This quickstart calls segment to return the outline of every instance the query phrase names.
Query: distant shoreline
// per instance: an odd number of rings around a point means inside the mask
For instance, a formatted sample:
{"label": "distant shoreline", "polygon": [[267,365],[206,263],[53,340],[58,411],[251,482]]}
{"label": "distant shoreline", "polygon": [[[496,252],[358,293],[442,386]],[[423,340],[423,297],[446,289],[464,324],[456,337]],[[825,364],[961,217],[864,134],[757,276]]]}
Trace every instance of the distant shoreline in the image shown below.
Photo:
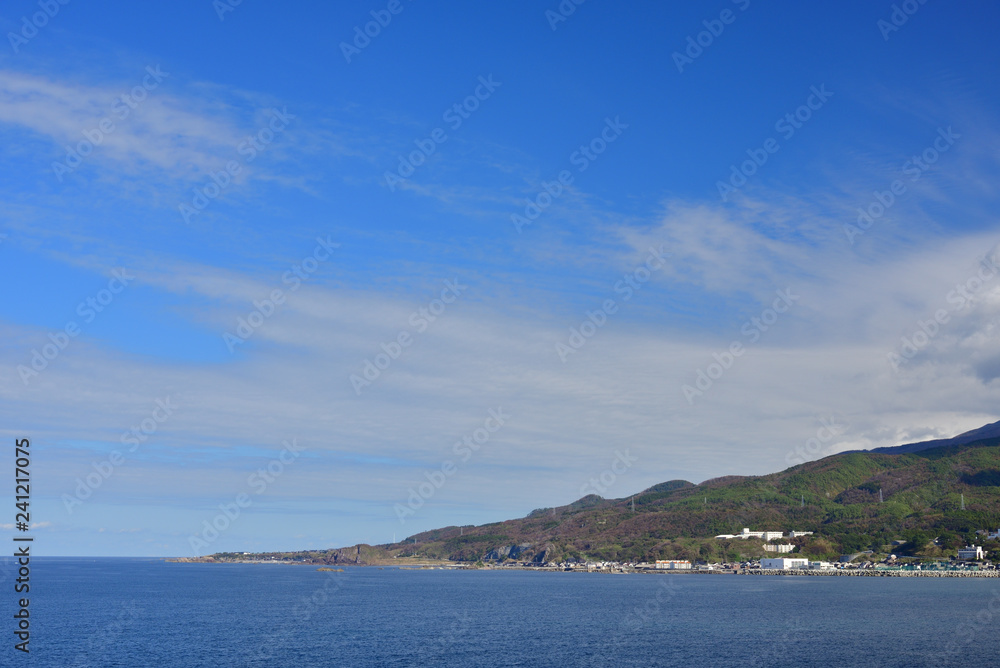
{"label": "distant shoreline", "polygon": [[820,570],[798,569],[781,570],[773,569],[750,569],[739,573],[750,575],[787,575],[810,576],[842,576],[865,577],[976,577],[995,578],[1000,577],[1000,570],[970,571],[902,570],[874,569],[842,569]]}
{"label": "distant shoreline", "polygon": [[[524,571],[617,575],[649,574],[654,575],[711,575],[829,577],[957,577],[1000,578],[1000,570],[960,571],[930,570],[896,570],[867,568],[863,569],[698,569],[593,569],[565,569],[539,566],[490,566],[477,568],[465,563],[455,563],[428,562],[401,564],[361,564],[339,563],[335,566],[342,568],[392,568],[403,570]],[[186,558],[169,558],[163,560],[171,563],[236,564],[304,566],[329,568],[331,564],[316,562],[309,563],[277,560],[242,560],[222,561]]]}

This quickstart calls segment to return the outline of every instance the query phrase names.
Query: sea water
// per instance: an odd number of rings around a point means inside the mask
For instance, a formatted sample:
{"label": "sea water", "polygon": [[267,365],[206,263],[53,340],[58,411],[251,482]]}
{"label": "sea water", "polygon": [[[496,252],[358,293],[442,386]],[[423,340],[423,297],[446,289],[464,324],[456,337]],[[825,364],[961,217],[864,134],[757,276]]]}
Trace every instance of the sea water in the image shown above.
{"label": "sea water", "polygon": [[472,571],[348,568],[343,572],[322,572],[314,566],[241,564],[180,564],[151,559],[36,558],[31,561],[29,657],[14,649],[15,572],[9,558],[0,567],[4,646],[0,650],[1,666],[125,666],[165,668],[205,666],[742,666],[898,666],[995,665],[1000,651],[1000,581],[992,579],[932,578],[876,578],[659,574],[595,574],[506,570]]}

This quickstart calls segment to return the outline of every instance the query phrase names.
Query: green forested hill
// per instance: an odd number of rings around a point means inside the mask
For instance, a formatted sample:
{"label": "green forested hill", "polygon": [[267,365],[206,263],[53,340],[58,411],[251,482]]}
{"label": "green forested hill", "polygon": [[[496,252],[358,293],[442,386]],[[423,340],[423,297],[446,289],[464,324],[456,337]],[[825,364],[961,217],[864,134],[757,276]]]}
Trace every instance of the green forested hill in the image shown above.
{"label": "green forested hill", "polygon": [[[828,558],[869,549],[932,557],[952,556],[963,542],[982,539],[975,530],[1000,528],[1000,438],[967,444],[943,447],[906,454],[859,452],[839,454],[765,476],[717,478],[697,485],[684,481],[663,482],[630,498],[610,500],[591,495],[566,506],[534,510],[527,517],[481,526],[447,527],[414,535],[394,545],[354,547],[323,553],[329,562],[368,561],[407,556],[470,561],[500,559],[559,561],[570,559],[633,561],[673,558],[720,560],[764,555],[761,540],[718,540],[714,535],[738,533],[744,526],[754,530],[813,531],[815,535],[791,540],[805,554]],[[907,544],[891,546],[894,540],[907,540]]]}
{"label": "green forested hill", "polygon": [[745,526],[755,530],[814,531],[814,536],[793,540],[806,552],[825,557],[872,548],[879,551],[896,539],[911,541],[897,550],[935,556],[953,553],[962,542],[974,540],[974,530],[1000,527],[1000,438],[980,442],[897,455],[858,452],[836,455],[765,476],[720,478],[696,485],[683,481],[664,482],[628,499],[605,500],[592,496],[565,507],[536,510],[524,518],[478,527],[449,527],[415,535],[401,545],[387,546],[391,552],[476,561],[491,552],[513,546],[517,559],[561,560],[568,558],[619,560],[649,560],[657,558],[723,559],[763,554],[760,541],[716,540],[714,535],[739,532]]}

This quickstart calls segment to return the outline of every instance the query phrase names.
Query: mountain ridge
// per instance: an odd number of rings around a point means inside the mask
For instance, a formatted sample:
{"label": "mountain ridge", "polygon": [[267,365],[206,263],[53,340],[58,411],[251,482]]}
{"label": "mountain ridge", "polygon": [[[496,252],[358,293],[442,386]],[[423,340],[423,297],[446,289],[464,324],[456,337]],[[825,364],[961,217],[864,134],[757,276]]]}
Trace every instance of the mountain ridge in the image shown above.
{"label": "mountain ridge", "polygon": [[651,561],[655,559],[734,560],[764,556],[763,543],[758,540],[716,540],[717,535],[737,533],[746,526],[756,530],[811,531],[812,535],[786,539],[798,552],[818,559],[871,550],[941,558],[952,556],[957,548],[976,539],[976,531],[1000,527],[1000,421],[949,439],[862,451],[842,452],[763,476],[722,476],[696,484],[682,480],[665,481],[625,498],[607,499],[592,494],[560,507],[535,509],[524,517],[476,526],[449,526],[413,534],[398,543],[276,554],[295,555],[316,563],[360,564],[399,563],[399,559],[432,559],[465,562],[517,560],[538,563],[568,561]]}
{"label": "mountain ridge", "polygon": [[1000,438],[1000,420],[947,439],[937,439],[894,446],[888,446],[871,449],[865,452],[871,452],[889,454],[904,454],[953,445],[961,445],[991,438]]}

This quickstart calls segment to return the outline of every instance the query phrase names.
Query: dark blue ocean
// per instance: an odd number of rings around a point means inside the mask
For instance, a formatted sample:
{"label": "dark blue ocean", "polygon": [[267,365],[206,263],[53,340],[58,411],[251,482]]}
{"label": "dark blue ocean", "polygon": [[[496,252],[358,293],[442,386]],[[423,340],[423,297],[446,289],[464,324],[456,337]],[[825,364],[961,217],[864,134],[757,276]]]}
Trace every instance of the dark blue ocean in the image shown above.
{"label": "dark blue ocean", "polygon": [[0,665],[79,667],[318,666],[877,666],[995,665],[1000,652],[1000,580],[972,579],[630,575],[355,568],[342,573],[320,572],[309,566],[172,564],[152,559],[34,558],[30,577],[31,651],[28,657],[14,650],[14,571],[9,558],[1,563],[3,635]]}

